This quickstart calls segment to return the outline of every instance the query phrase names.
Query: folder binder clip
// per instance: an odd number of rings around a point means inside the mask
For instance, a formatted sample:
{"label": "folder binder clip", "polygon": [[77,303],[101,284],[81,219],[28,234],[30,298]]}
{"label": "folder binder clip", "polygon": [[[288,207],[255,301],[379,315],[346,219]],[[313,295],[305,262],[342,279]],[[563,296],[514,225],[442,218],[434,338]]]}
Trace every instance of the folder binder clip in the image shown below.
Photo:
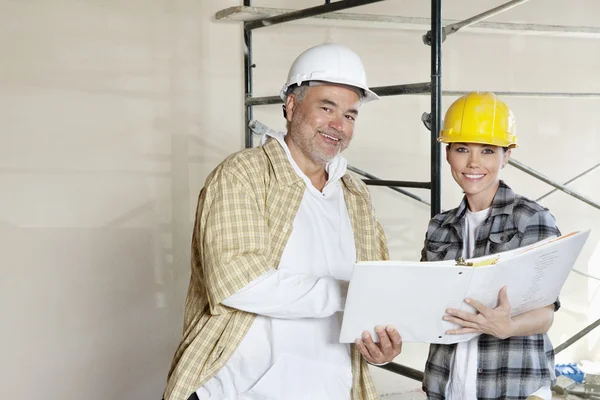
{"label": "folder binder clip", "polygon": [[492,258],[476,262],[468,261],[466,261],[463,257],[459,257],[457,260],[456,266],[476,267],[483,266],[495,265],[498,261],[499,257]]}

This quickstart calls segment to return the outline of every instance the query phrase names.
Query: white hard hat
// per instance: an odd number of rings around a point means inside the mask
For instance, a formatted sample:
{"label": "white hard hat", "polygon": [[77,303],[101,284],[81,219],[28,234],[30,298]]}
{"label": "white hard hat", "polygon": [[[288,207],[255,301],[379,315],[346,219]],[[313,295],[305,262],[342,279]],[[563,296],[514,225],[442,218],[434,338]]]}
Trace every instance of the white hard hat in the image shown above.
{"label": "white hard hat", "polygon": [[281,90],[280,95],[285,102],[289,89],[294,86],[300,85],[304,82],[316,81],[327,82],[349,86],[360,89],[362,102],[365,103],[379,98],[374,92],[369,89],[366,80],[366,74],[362,63],[358,55],[346,47],[337,44],[329,43],[325,43],[311,48],[305,51],[296,58],[290,69],[287,81]]}

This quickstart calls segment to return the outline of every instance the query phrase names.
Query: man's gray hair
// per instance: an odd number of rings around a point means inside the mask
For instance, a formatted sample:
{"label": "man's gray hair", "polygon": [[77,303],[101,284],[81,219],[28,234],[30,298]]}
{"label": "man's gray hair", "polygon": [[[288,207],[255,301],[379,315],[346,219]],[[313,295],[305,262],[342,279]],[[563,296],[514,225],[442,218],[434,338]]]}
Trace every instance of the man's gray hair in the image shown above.
{"label": "man's gray hair", "polygon": [[307,92],[309,87],[308,85],[301,85],[294,87],[290,93],[289,92],[288,96],[292,94],[294,95],[298,104],[301,103]]}
{"label": "man's gray hair", "polygon": [[[294,94],[297,104],[300,104],[303,100],[311,84],[304,84],[293,87],[287,96]],[[341,85],[355,91],[359,96],[359,107],[362,107],[364,98],[359,89],[346,85]],[[285,104],[284,107],[284,118],[286,115]],[[289,131],[289,120],[287,126]]]}

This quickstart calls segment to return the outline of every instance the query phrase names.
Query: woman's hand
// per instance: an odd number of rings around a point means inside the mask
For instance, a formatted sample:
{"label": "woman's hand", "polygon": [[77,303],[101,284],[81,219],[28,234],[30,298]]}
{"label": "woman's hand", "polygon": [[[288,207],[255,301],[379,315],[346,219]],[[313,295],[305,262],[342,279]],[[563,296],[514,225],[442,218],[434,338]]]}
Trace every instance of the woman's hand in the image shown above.
{"label": "woman's hand", "polygon": [[477,314],[451,309],[446,310],[448,314],[442,319],[460,325],[462,328],[447,331],[446,334],[454,335],[472,333],[481,333],[491,335],[500,339],[504,339],[513,336],[513,321],[511,317],[511,307],[507,295],[507,287],[503,287],[500,291],[498,297],[498,306],[492,309],[487,307],[475,300],[468,298],[464,301],[473,307],[477,310]]}

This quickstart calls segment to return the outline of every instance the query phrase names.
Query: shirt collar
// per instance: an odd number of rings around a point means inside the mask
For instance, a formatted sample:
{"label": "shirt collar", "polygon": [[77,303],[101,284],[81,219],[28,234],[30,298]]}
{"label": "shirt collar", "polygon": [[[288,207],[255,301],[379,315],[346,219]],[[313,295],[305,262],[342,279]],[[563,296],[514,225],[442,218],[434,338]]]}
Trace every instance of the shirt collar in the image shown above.
{"label": "shirt collar", "polygon": [[263,148],[271,164],[276,179],[280,186],[290,186],[302,182],[301,177],[297,174],[287,158],[285,151],[276,139],[270,137],[263,146]]}
{"label": "shirt collar", "polygon": [[[273,166],[277,180],[284,186],[292,185],[304,180],[307,185],[309,180],[296,163],[291,154],[287,145],[284,139],[285,133],[272,131],[265,134],[270,137],[263,146]],[[349,189],[356,189],[355,182],[347,178],[347,162],[343,156],[338,155],[326,165],[326,170],[328,174],[328,185],[340,179],[342,179]]]}
{"label": "shirt collar", "polygon": [[[502,180],[500,180],[498,189],[495,195],[491,208],[490,217],[492,217],[503,214],[511,214],[513,210],[516,197],[516,195],[509,186],[505,184]],[[449,213],[449,214],[441,225],[453,225],[460,222],[465,216],[467,208],[467,200],[465,195],[462,200],[459,206],[454,213]]]}

